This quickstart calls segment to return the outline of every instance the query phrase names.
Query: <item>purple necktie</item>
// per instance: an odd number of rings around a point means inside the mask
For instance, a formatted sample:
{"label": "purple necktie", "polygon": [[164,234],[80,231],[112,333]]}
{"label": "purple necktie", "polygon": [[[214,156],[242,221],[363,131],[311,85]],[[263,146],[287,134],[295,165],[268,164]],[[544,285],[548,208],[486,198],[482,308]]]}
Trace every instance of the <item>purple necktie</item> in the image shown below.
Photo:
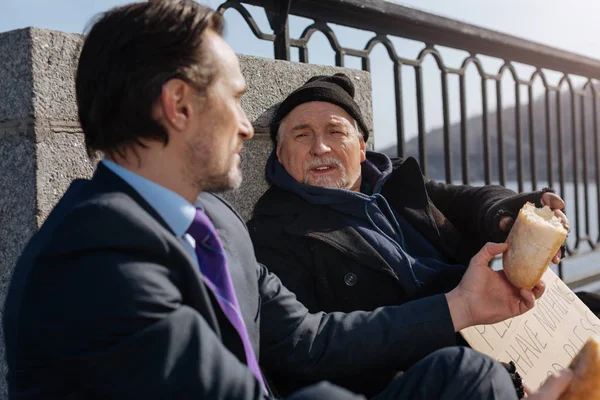
{"label": "purple necktie", "polygon": [[243,320],[229,271],[227,267],[227,262],[221,242],[211,221],[201,209],[196,209],[196,215],[187,233],[191,235],[196,242],[195,250],[200,268],[206,283],[215,296],[222,310],[239,335],[243,343],[248,366],[262,385],[267,394],[266,387]]}

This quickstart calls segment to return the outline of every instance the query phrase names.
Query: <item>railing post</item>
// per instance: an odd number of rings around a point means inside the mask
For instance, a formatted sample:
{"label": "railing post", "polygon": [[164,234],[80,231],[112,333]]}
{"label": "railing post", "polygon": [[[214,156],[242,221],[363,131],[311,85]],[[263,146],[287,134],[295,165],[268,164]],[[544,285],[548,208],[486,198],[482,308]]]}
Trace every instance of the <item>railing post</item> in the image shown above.
{"label": "railing post", "polygon": [[292,0],[282,0],[280,3],[280,8],[276,11],[267,11],[267,16],[270,24],[275,36],[274,45],[274,58],[282,60],[290,60],[290,49],[289,26],[288,19],[291,3]]}

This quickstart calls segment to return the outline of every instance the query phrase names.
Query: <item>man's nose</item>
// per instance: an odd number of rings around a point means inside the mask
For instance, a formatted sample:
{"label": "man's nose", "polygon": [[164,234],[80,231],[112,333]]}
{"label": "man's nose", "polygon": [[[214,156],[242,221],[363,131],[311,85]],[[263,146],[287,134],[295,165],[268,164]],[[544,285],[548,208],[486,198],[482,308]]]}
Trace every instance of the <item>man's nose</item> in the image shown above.
{"label": "man's nose", "polygon": [[247,140],[251,139],[254,135],[254,131],[253,127],[251,123],[244,112],[242,110],[242,117],[240,123],[240,128],[239,132],[242,137],[243,140]]}
{"label": "man's nose", "polygon": [[331,151],[331,149],[319,135],[315,135],[312,145],[311,150],[311,154],[317,156],[319,156],[327,153]]}

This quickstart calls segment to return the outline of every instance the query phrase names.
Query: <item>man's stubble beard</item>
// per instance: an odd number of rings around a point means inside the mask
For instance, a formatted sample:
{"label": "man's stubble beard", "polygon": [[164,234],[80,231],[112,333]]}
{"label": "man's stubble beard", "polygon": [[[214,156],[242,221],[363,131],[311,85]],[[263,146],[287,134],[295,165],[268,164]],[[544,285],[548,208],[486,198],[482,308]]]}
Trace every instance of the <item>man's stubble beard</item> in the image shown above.
{"label": "man's stubble beard", "polygon": [[240,187],[243,179],[241,168],[241,158],[238,163],[233,160],[238,160],[234,153],[230,158],[230,168],[224,173],[216,173],[215,168],[215,164],[213,161],[212,152],[200,143],[188,142],[186,147],[185,156],[186,160],[185,165],[184,175],[190,184],[199,191],[214,192],[218,193],[236,189]]}

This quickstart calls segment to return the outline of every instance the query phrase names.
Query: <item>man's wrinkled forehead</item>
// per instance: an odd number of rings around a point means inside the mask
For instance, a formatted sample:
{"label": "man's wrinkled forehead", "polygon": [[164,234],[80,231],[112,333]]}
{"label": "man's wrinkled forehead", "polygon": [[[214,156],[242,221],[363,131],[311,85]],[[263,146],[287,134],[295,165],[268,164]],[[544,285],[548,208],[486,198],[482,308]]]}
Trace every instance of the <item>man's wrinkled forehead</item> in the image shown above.
{"label": "man's wrinkled forehead", "polygon": [[323,119],[314,119],[308,118],[304,121],[298,123],[291,127],[290,131],[292,132],[301,130],[321,127],[332,128],[349,128],[353,126],[353,120],[351,121],[345,118],[333,115],[332,115],[328,121]]}
{"label": "man's wrinkled forehead", "polygon": [[350,114],[340,107],[334,104],[326,102],[307,102],[292,109],[282,122],[282,124],[287,122],[288,129],[295,130],[301,127],[305,127],[309,126],[314,128],[321,127],[333,127],[338,126],[351,127],[355,125],[354,119]]}

